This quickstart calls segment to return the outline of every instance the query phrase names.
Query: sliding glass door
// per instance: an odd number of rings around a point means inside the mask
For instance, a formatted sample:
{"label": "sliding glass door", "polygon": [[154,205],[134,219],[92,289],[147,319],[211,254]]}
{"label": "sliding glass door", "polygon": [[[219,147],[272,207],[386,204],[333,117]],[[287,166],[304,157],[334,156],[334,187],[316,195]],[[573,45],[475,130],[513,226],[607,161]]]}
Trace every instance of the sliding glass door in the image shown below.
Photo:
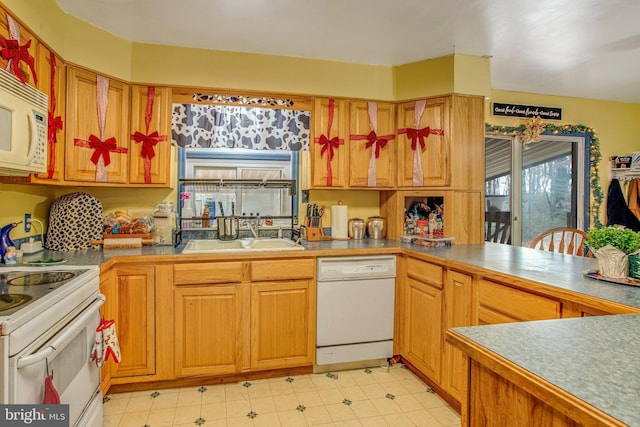
{"label": "sliding glass door", "polygon": [[[567,136],[542,135],[540,141],[526,144],[521,143],[515,136],[486,136],[485,203],[486,207],[485,220],[487,231],[486,240],[496,241],[518,245],[527,246],[536,235],[545,230],[556,227],[585,228],[585,167],[587,160],[585,156],[585,139],[581,137]],[[509,236],[506,240],[503,233],[508,227]],[[492,230],[500,230],[502,234]]]}

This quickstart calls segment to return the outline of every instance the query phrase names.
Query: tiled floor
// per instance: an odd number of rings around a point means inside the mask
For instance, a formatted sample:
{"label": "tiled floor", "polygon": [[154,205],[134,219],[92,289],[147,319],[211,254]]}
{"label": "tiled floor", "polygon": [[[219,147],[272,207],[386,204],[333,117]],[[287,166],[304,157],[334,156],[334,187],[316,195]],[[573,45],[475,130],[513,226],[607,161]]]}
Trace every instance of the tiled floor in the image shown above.
{"label": "tiled floor", "polygon": [[388,371],[383,368],[360,369],[326,374],[313,374],[228,384],[210,385],[199,387],[112,394],[104,398],[104,427],[127,426],[143,427],[172,426],[213,426],[217,427],[254,426],[274,427],[283,426],[299,427],[310,426],[390,426],[395,427],[412,426],[439,427],[460,426],[460,417],[452,408],[412,373],[401,365],[394,365]]}

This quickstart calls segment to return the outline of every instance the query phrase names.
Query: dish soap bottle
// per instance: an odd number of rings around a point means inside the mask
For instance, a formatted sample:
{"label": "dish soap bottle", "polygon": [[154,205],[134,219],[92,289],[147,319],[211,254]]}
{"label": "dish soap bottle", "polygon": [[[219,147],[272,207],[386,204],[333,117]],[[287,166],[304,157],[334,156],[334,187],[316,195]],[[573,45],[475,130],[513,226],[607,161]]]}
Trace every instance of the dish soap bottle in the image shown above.
{"label": "dish soap bottle", "polygon": [[187,229],[193,227],[193,223],[192,219],[194,215],[193,209],[190,200],[185,200],[185,204],[182,209],[181,216],[181,228]]}
{"label": "dish soap bottle", "polygon": [[205,205],[203,209],[202,218],[202,227],[204,228],[208,228],[209,226],[209,221],[210,213],[209,206],[207,205]]}

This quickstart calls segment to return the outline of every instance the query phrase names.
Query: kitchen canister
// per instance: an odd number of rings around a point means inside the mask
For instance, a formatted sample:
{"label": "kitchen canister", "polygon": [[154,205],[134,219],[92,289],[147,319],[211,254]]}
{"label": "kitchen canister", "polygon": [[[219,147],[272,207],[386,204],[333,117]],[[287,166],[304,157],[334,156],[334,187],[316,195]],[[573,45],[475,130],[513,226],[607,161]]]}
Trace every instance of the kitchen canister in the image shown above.
{"label": "kitchen canister", "polygon": [[336,239],[348,239],[348,207],[338,202],[338,205],[331,205],[331,236]]}
{"label": "kitchen canister", "polygon": [[348,230],[350,238],[356,240],[362,239],[365,237],[366,229],[366,225],[364,220],[360,218],[351,218],[348,222]]}
{"label": "kitchen canister", "polygon": [[386,219],[381,216],[373,216],[367,218],[367,231],[369,238],[374,239],[384,239],[386,236]]}

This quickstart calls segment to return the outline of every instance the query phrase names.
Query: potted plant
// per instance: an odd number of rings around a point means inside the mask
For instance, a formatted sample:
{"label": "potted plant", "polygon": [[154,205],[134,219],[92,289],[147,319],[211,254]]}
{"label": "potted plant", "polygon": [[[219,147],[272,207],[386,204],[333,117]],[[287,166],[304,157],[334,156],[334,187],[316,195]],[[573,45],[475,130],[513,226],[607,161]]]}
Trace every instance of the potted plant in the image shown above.
{"label": "potted plant", "polygon": [[640,250],[640,234],[630,229],[617,225],[607,226],[607,227],[592,229],[587,233],[587,238],[585,243],[592,252],[598,261],[599,267],[599,273],[602,277],[619,279],[628,277],[629,265],[628,256],[637,252]]}

